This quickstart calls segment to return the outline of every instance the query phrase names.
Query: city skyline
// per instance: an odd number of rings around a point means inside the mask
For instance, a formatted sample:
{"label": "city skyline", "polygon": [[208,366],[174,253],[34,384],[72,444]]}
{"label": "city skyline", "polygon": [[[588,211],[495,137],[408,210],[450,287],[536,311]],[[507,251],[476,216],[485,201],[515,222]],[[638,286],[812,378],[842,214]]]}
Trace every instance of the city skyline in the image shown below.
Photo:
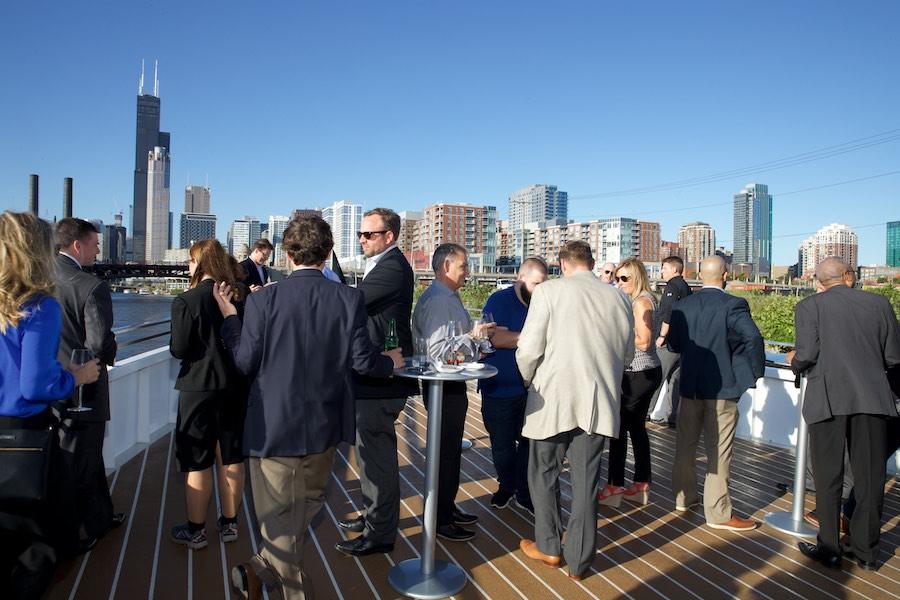
{"label": "city skyline", "polygon": [[[218,239],[225,240],[228,225],[250,209],[281,216],[298,207],[323,207],[345,198],[363,207],[388,206],[400,212],[439,203],[493,205],[504,219],[510,192],[537,182],[549,182],[568,192],[568,218],[577,221],[619,216],[660,222],[662,240],[675,240],[679,225],[698,220],[711,224],[721,245],[733,247],[731,198],[750,181],[765,181],[774,200],[773,264],[795,263],[797,245],[828,222],[846,223],[858,231],[860,264],[884,263],[886,221],[897,221],[900,146],[895,106],[900,105],[900,84],[890,75],[900,44],[890,25],[900,19],[896,3],[865,2],[849,14],[838,2],[821,2],[812,16],[801,7],[776,5],[679,7],[658,3],[626,8],[577,3],[565,10],[523,1],[514,10],[463,3],[449,7],[399,3],[391,7],[280,6],[278,22],[260,8],[212,11],[200,4],[134,14],[134,7],[109,3],[80,7],[10,6],[0,45],[8,59],[0,68],[7,85],[0,107],[15,116],[0,148],[0,207],[25,211],[29,172],[42,175],[41,216],[59,216],[57,182],[67,175],[76,179],[75,208],[79,216],[111,222],[113,213],[124,212],[129,227],[136,216],[129,152],[135,147],[134,99],[141,60],[159,63],[163,126],[179,139],[177,154],[172,153],[172,181],[180,186],[207,174],[217,199]],[[536,25],[564,31],[562,45],[521,46],[514,31]],[[734,44],[733,30],[740,22],[766,22],[770,43],[763,45]],[[886,135],[807,161],[772,162],[881,133]],[[539,93],[524,82],[542,80],[561,86],[554,94]],[[246,39],[246,48],[232,48],[227,31]],[[768,94],[735,94],[752,83]],[[209,25],[200,36],[190,24],[201,18]],[[227,95],[197,79],[227,84]],[[101,27],[111,18],[123,24],[114,32]],[[702,185],[659,185],[694,178]],[[330,43],[339,22],[341,44]],[[726,179],[705,176],[740,171]],[[306,35],[292,34],[301,22]]]}

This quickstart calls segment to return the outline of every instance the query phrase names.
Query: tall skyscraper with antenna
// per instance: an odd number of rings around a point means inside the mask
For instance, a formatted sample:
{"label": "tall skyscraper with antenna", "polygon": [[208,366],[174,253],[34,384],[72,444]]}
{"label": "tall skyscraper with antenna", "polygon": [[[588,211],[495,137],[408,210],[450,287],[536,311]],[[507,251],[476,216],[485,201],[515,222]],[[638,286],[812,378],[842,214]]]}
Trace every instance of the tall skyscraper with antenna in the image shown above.
{"label": "tall skyscraper with antenna", "polygon": [[159,96],[158,61],[154,63],[154,81],[152,94],[144,94],[144,64],[142,60],[137,102],[134,180],[132,218],[132,259],[139,262],[144,260],[146,253],[147,222],[148,156],[157,147],[166,148],[167,155],[171,155],[170,133],[160,131],[160,112],[161,104]]}

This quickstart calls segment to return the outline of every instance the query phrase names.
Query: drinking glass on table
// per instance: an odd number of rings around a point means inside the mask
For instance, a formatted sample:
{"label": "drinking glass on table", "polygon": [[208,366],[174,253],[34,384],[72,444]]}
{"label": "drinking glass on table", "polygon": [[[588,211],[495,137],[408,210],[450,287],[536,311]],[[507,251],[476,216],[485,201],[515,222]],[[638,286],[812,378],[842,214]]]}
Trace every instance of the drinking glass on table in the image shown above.
{"label": "drinking glass on table", "polygon": [[[93,360],[95,356],[91,350],[83,348],[72,349],[70,360],[71,364],[79,367]],[[83,385],[80,385],[78,391],[78,398],[76,406],[68,408],[68,411],[77,413],[88,412],[93,410],[92,408],[83,406]]]}
{"label": "drinking glass on table", "polygon": [[423,337],[418,337],[413,340],[414,344],[412,359],[412,367],[419,370],[421,372],[427,368],[428,362],[428,339]]}

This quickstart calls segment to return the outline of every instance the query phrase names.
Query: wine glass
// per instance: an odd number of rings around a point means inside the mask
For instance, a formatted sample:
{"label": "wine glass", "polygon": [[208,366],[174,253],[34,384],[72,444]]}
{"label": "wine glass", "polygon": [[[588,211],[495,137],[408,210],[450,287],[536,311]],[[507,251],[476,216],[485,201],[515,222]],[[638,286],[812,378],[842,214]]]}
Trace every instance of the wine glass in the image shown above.
{"label": "wine glass", "polygon": [[[72,350],[70,359],[71,365],[81,366],[93,360],[94,356],[93,352],[91,350],[83,348],[77,348]],[[77,413],[93,411],[93,408],[83,406],[83,385],[80,385],[78,392],[78,398],[76,406],[68,408],[68,411]]]}
{"label": "wine glass", "polygon": [[[483,337],[479,347],[482,353],[487,354],[495,353],[496,349],[492,345],[489,338]],[[494,318],[491,312],[483,312],[482,318],[476,321],[482,324],[491,324],[495,323]]]}

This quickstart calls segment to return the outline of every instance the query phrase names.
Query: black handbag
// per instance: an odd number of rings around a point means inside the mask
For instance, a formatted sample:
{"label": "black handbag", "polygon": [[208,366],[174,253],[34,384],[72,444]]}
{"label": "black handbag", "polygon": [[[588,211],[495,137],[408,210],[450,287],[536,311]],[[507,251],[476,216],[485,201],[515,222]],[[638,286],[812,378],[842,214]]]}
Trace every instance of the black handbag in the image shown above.
{"label": "black handbag", "polygon": [[0,503],[7,504],[31,503],[44,501],[47,497],[47,486],[54,438],[57,434],[53,426],[40,429],[0,429]]}

